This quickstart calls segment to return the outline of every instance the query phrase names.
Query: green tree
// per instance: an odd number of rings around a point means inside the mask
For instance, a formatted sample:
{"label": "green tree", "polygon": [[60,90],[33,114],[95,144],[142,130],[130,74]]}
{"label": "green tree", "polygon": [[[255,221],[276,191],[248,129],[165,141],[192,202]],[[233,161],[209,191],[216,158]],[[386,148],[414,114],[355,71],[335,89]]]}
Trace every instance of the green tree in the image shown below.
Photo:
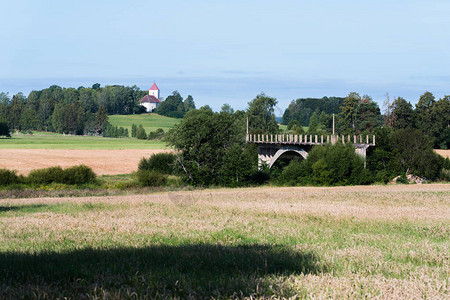
{"label": "green tree", "polygon": [[[156,113],[157,113],[161,115],[172,117],[181,118],[183,117],[185,113],[183,109],[184,107],[183,103],[183,99],[179,92],[175,91],[157,106]],[[179,109],[180,107],[181,111]]]}
{"label": "green tree", "polygon": [[432,138],[432,134],[430,129],[432,125],[433,121],[432,114],[432,107],[435,102],[435,98],[433,94],[429,92],[425,92],[420,98],[416,105],[415,114],[416,128]]}
{"label": "green tree", "polygon": [[183,106],[183,110],[185,113],[196,108],[195,105],[195,103],[193,97],[190,95],[189,94],[185,100],[184,99]]}
{"label": "green tree", "polygon": [[106,108],[102,105],[101,105],[96,114],[95,119],[95,129],[96,133],[101,134],[102,134],[103,130],[104,130],[105,124],[108,120],[108,116]]}
{"label": "green tree", "polygon": [[340,127],[343,133],[356,133],[356,125],[357,111],[358,103],[362,100],[359,94],[355,92],[352,92],[344,99],[343,104],[340,108],[341,112],[339,113],[341,122]]}
{"label": "green tree", "polygon": [[9,107],[10,97],[9,99],[8,93],[0,92],[0,119],[7,120],[8,120],[9,112]]}
{"label": "green tree", "polygon": [[433,151],[433,144],[428,136],[416,129],[407,128],[395,131],[392,135],[391,140],[391,146],[394,158],[393,158],[396,166],[403,174],[408,173],[425,177],[429,179],[433,179],[437,178],[442,168],[444,162],[443,158]]}
{"label": "green tree", "polygon": [[403,98],[399,97],[394,100],[392,113],[393,115],[393,128],[395,129],[414,128],[414,111],[412,105]]}
{"label": "green tree", "polygon": [[62,90],[64,102],[67,104],[71,104],[79,100],[79,92],[77,89],[73,88],[65,88]]}
{"label": "green tree", "polygon": [[310,133],[316,133],[317,128],[319,125],[319,116],[317,112],[314,112],[311,117],[310,120],[308,131]]}
{"label": "green tree", "polygon": [[324,111],[323,110],[320,114],[319,119],[319,127],[324,131],[332,127],[332,116],[331,116]]}
{"label": "green tree", "polygon": [[168,132],[166,139],[170,145],[174,147],[177,152],[177,163],[185,177],[187,182],[194,185],[206,185],[223,183],[220,174],[230,174],[224,171],[223,166],[224,162],[228,163],[230,157],[236,157],[237,153],[226,155],[233,147],[233,151],[237,151],[235,147],[243,147],[245,140],[245,129],[244,120],[236,115],[224,112],[216,113],[206,109],[201,109],[188,112],[181,122]]}
{"label": "green tree", "polygon": [[22,129],[29,130],[37,130],[39,127],[39,121],[37,118],[35,111],[30,107],[26,107],[23,111],[20,121],[20,125]]}
{"label": "green tree", "polygon": [[274,109],[277,103],[276,99],[268,96],[263,93],[258,95],[251,101],[248,104],[247,114],[249,122],[249,132],[253,133],[258,131],[270,134],[274,134],[279,132],[279,128],[275,118]]}
{"label": "green tree", "polygon": [[430,113],[430,119],[432,120],[428,129],[428,131],[431,136],[435,148],[448,149],[450,148],[450,96],[446,96],[441,99],[437,101],[432,105]]}
{"label": "green tree", "polygon": [[147,139],[147,135],[145,130],[142,125],[139,125],[139,126],[136,131],[136,138],[139,139],[145,139],[143,140]]}
{"label": "green tree", "polygon": [[288,123],[287,128],[289,130],[294,130],[298,127],[301,126],[299,122],[296,120],[292,120]]}
{"label": "green tree", "polygon": [[242,145],[235,143],[226,151],[222,159],[222,164],[218,173],[219,177],[219,183],[226,186],[236,187],[245,185],[248,181],[250,176],[257,171],[257,157],[254,156],[250,147],[246,147],[243,151]]}
{"label": "green tree", "polygon": [[22,93],[17,93],[19,94],[14,95],[11,101],[10,106],[8,119],[10,127],[13,129],[20,130],[21,128],[21,124],[20,119],[21,121],[23,111],[25,107],[25,98]]}
{"label": "green tree", "polygon": [[52,91],[50,89],[46,89],[41,92],[39,99],[38,118],[40,122],[40,126],[43,130],[48,131],[52,129],[52,124],[51,122],[54,109],[56,102],[56,101],[53,97]]}
{"label": "green tree", "polygon": [[83,88],[79,90],[79,99],[81,102],[83,107],[87,112],[96,113],[99,109],[98,100],[98,96],[97,92],[93,89],[87,88]]}
{"label": "green tree", "polygon": [[365,132],[373,133],[374,129],[380,127],[382,123],[381,113],[378,104],[369,97],[365,96],[358,104],[356,111],[356,124],[357,124],[356,128],[358,133]]}
{"label": "green tree", "polygon": [[137,131],[137,126],[134,124],[132,124],[131,131],[131,135],[132,137],[136,137]]}
{"label": "green tree", "polygon": [[234,109],[232,108],[230,104],[224,103],[226,104],[223,104],[221,108],[221,112],[233,114],[234,113]]}

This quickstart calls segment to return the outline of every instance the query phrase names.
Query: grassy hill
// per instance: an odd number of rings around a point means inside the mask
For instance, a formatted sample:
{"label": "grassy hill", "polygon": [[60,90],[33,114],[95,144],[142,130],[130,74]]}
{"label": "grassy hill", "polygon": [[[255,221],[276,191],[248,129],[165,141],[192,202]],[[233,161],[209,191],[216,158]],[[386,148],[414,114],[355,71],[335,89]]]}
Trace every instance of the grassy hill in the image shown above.
{"label": "grassy hill", "polygon": [[113,115],[109,116],[109,122],[113,125],[126,128],[131,132],[132,123],[138,126],[142,124],[145,129],[147,133],[151,131],[155,131],[156,129],[161,128],[166,132],[170,129],[174,127],[174,125],[179,123],[181,119],[167,117],[152,113],[147,114],[131,115]]}
{"label": "grassy hill", "polygon": [[73,136],[50,133],[43,133],[37,132],[32,135],[25,134],[14,135],[8,139],[6,138],[0,139],[0,149],[86,149],[91,150],[114,149],[163,149],[167,148],[166,144],[162,141],[140,140],[133,138],[109,138],[93,136]]}

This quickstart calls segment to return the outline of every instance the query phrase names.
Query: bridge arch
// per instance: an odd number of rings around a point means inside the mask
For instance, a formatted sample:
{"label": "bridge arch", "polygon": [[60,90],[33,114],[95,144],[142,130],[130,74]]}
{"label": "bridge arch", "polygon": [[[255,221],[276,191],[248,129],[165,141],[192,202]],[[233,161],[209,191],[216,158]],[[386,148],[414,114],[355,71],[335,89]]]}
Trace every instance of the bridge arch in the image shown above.
{"label": "bridge arch", "polygon": [[271,168],[279,158],[285,154],[288,154],[289,152],[294,153],[300,156],[304,159],[306,159],[308,154],[303,148],[283,147],[279,149],[270,160],[268,163],[268,167]]}

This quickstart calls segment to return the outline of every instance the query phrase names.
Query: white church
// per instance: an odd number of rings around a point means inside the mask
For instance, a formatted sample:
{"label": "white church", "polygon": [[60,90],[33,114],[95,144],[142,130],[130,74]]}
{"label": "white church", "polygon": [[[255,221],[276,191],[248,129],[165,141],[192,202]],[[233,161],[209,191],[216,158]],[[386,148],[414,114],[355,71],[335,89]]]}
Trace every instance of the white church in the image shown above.
{"label": "white church", "polygon": [[149,94],[145,96],[141,99],[139,101],[140,104],[146,108],[146,112],[151,112],[155,110],[161,101],[159,98],[160,96],[160,91],[156,83],[153,83],[153,84],[149,90]]}

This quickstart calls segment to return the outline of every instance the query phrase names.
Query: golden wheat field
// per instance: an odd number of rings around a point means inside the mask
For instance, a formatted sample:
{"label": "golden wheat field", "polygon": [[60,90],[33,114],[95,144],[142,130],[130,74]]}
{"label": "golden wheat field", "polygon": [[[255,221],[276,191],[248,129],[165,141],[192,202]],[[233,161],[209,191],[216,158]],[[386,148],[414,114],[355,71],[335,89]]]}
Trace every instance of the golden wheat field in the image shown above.
{"label": "golden wheat field", "polygon": [[450,185],[446,184],[315,188],[310,187],[223,189],[106,197],[23,199],[0,199],[0,298],[35,297],[52,298],[105,298],[110,299],[137,298],[313,298],[448,299],[450,267]]}

